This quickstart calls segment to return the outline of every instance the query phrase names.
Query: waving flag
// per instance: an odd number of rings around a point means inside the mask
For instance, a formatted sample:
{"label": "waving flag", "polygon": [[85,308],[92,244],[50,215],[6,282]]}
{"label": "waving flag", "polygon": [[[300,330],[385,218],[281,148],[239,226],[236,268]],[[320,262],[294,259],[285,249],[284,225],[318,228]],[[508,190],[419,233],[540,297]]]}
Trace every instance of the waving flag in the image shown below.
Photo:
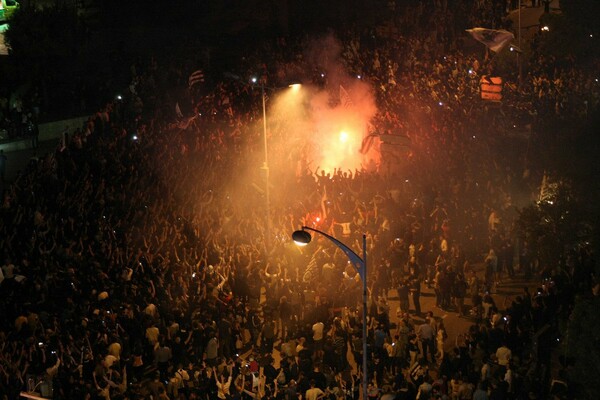
{"label": "waving flag", "polygon": [[193,86],[198,83],[204,82],[204,74],[202,70],[197,70],[190,75],[188,79],[188,85],[190,89]]}
{"label": "waving flag", "polygon": [[177,101],[175,108],[176,115],[178,119],[182,119],[184,117],[179,105]]}
{"label": "waving flag", "polygon": [[345,109],[349,109],[354,107],[354,104],[349,94],[345,88],[341,85],[340,84],[339,91],[340,103],[343,107]]}
{"label": "waving flag", "polygon": [[314,284],[318,280],[319,276],[319,265],[317,261],[317,251],[312,256],[310,261],[303,275],[302,281],[305,283]]}
{"label": "waving flag", "polygon": [[176,123],[178,128],[183,130],[187,130],[190,125],[196,118],[196,116],[195,115],[191,116],[192,117],[182,119]]}
{"label": "waving flag", "polygon": [[499,52],[504,46],[514,39],[514,34],[505,30],[496,30],[477,27],[465,31],[469,32],[474,39],[484,44],[491,50],[495,52]]}
{"label": "waving flag", "polygon": [[375,134],[369,134],[363,138],[359,152],[362,154],[367,154],[373,144],[374,140],[379,135]]}

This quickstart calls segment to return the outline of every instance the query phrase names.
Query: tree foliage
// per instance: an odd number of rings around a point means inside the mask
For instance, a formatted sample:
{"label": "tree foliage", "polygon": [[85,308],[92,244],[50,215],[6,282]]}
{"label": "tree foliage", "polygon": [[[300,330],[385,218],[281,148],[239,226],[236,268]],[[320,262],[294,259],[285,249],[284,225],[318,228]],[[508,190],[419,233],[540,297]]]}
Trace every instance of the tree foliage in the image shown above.
{"label": "tree foliage", "polygon": [[577,384],[577,390],[581,396],[580,398],[589,399],[600,399],[600,363],[600,313],[597,312],[600,308],[600,296],[595,296],[590,299],[582,298],[578,299],[571,316],[567,334],[567,344],[568,357],[574,359],[574,363],[569,373],[569,377]]}
{"label": "tree foliage", "polygon": [[26,7],[19,10],[14,16],[5,35],[6,41],[11,50],[11,55],[19,60],[44,61],[76,57],[84,46],[87,38],[85,27],[80,21],[75,10],[63,7],[58,7],[39,9],[31,7]]}
{"label": "tree foliage", "polygon": [[597,19],[600,14],[600,2],[596,0],[572,0],[561,2],[561,13],[554,13],[544,14],[540,20],[541,26],[548,26],[549,30],[539,35],[539,49],[543,54],[552,55],[559,59],[572,57],[583,63],[591,62],[599,56],[600,31]]}
{"label": "tree foliage", "polygon": [[563,181],[557,182],[546,182],[545,194],[541,200],[521,210],[518,222],[518,226],[522,237],[526,242],[533,256],[539,260],[542,267],[553,266],[564,267],[568,254],[588,245],[592,234],[592,228],[590,223],[582,214],[578,199],[568,184]]}

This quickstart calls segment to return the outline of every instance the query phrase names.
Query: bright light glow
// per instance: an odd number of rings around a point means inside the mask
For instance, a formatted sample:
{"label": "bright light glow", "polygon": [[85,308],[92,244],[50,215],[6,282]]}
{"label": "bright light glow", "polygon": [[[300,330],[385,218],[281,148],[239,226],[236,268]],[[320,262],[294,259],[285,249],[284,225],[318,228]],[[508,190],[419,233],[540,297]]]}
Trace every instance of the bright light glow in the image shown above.
{"label": "bright light glow", "polygon": [[543,31],[549,32],[548,31],[550,30],[548,26],[546,26],[548,25],[544,26],[540,29]]}
{"label": "bright light glow", "polygon": [[257,78],[256,77],[252,77],[251,80],[252,83],[256,83],[257,82]]}
{"label": "bright light glow", "polygon": [[362,76],[361,75],[357,75],[358,80],[359,79],[362,79]]}
{"label": "bright light glow", "polygon": [[320,217],[316,217],[316,222],[320,222],[321,220],[321,218]]}
{"label": "bright light glow", "polygon": [[118,100],[122,100],[122,96],[121,95],[117,95],[116,98]]}
{"label": "bright light glow", "polygon": [[589,37],[592,38],[593,38],[593,34],[590,34]]}
{"label": "bright light glow", "polygon": [[132,139],[135,141],[138,140],[138,136],[137,135],[133,135]]}
{"label": "bright light glow", "polygon": [[290,84],[289,86],[292,90],[292,91],[296,92],[299,91],[302,85],[299,83],[293,83],[295,84]]}
{"label": "bright light glow", "polygon": [[[267,107],[267,119],[270,127],[278,126],[281,134],[273,132],[269,139],[269,151],[271,168],[287,168],[290,163],[289,157],[291,151],[295,157],[299,157],[301,152],[303,158],[309,159],[325,173],[332,173],[334,169],[349,170],[359,169],[365,166],[369,169],[375,170],[380,160],[379,139],[375,138],[365,148],[367,153],[361,153],[360,149],[367,132],[368,123],[376,113],[376,105],[372,90],[363,80],[358,80],[355,75],[344,84],[343,88],[347,93],[346,102],[340,101],[340,85],[336,85],[332,91],[308,85],[295,86],[289,89],[271,92]],[[327,78],[325,71],[317,71],[318,75],[322,74]],[[258,125],[257,129],[261,130],[263,125]],[[315,222],[314,215],[310,221]]]}
{"label": "bright light glow", "polygon": [[325,76],[325,74],[323,73],[321,73],[321,77],[324,78]]}
{"label": "bright light glow", "polygon": [[441,102],[437,103],[440,105],[438,106],[443,106],[443,103]]}
{"label": "bright light glow", "polygon": [[295,244],[300,247],[304,247],[305,246],[309,244],[307,243],[298,241],[294,241]]}

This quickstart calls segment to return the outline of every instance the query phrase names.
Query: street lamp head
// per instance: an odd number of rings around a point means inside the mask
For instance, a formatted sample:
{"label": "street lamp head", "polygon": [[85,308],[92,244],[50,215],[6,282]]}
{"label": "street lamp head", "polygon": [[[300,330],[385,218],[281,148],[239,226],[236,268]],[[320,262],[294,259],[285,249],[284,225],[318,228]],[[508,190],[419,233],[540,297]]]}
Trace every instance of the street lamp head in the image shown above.
{"label": "street lamp head", "polygon": [[294,92],[299,91],[302,85],[300,84],[302,83],[293,83],[288,85]]}
{"label": "street lamp head", "polygon": [[292,237],[293,241],[299,246],[305,246],[310,242],[312,238],[310,234],[304,230],[298,230],[294,232],[293,231]]}

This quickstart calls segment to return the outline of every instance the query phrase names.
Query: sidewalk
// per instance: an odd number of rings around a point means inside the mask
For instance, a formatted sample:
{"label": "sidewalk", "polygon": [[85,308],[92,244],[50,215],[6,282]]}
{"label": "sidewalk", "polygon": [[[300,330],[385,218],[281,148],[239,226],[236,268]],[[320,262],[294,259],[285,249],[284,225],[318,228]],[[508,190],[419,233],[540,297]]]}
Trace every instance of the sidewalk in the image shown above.
{"label": "sidewalk", "polygon": [[32,157],[42,157],[48,153],[54,151],[58,145],[62,137],[62,132],[67,131],[70,135],[76,130],[81,128],[90,117],[85,115],[68,119],[46,122],[39,125],[38,148],[31,148],[31,138],[24,137],[1,142],[0,146],[7,158],[6,172],[5,173],[7,183],[13,182],[19,171],[23,170],[27,165]]}
{"label": "sidewalk", "polygon": [[[530,1],[525,1],[521,0],[520,21],[521,40],[530,40],[539,28],[539,21],[544,12],[544,5],[542,1],[538,7],[532,7]],[[518,8],[509,12],[508,17],[513,23],[516,33],[519,29],[519,10]],[[550,12],[553,13],[560,12],[559,4],[559,0],[552,0],[550,4]],[[518,40],[518,35],[516,35],[515,42],[516,44]]]}
{"label": "sidewalk", "polygon": [[32,157],[42,157],[47,154],[54,151],[58,145],[60,139],[52,139],[37,143],[38,147],[34,149],[30,147],[26,149],[11,151],[4,151],[5,156],[7,157],[6,166],[6,179],[8,184],[12,183],[16,178],[18,173],[26,167]]}

